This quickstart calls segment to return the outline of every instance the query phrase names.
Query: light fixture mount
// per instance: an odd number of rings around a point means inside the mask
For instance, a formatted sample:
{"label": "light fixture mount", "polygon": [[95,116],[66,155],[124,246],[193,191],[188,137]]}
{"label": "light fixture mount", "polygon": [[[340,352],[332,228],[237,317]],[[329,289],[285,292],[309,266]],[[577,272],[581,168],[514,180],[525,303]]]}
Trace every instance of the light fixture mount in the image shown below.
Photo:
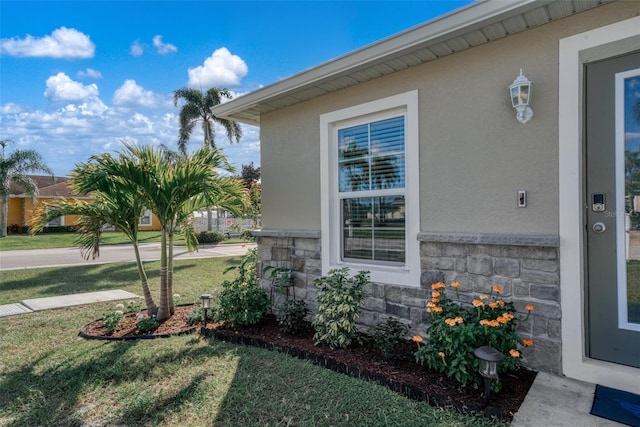
{"label": "light fixture mount", "polygon": [[529,105],[531,98],[533,84],[528,78],[524,76],[520,68],[520,74],[509,87],[509,89],[512,105],[516,112],[516,118],[521,123],[526,123],[533,117],[533,111]]}

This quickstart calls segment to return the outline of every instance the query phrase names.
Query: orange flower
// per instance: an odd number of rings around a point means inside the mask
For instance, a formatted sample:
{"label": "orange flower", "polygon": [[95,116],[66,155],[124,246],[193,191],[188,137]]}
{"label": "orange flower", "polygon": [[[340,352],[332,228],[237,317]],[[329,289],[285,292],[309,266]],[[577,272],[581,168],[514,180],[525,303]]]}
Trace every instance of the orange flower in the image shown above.
{"label": "orange flower", "polygon": [[432,292],[432,298],[438,298],[441,294],[441,292],[435,290],[433,291]]}
{"label": "orange flower", "polygon": [[489,304],[490,308],[494,309],[498,307],[498,303],[496,302],[490,302]]}
{"label": "orange flower", "polygon": [[534,305],[530,304],[528,304],[525,306],[526,310],[530,311],[534,311],[535,308]]}
{"label": "orange flower", "polygon": [[497,320],[494,319],[489,322],[489,326],[493,327],[497,327],[501,325],[500,324]]}
{"label": "orange flower", "polygon": [[438,303],[440,302],[440,298],[434,297],[432,297],[431,301],[434,303]]}
{"label": "orange flower", "polygon": [[484,303],[481,301],[477,299],[474,299],[472,302],[472,304],[476,307],[480,307],[484,306]]}
{"label": "orange flower", "polygon": [[484,326],[489,326],[489,321],[486,319],[481,319],[479,323]]}
{"label": "orange flower", "polygon": [[442,307],[439,307],[437,306],[431,309],[433,310],[431,311],[436,312],[441,312],[443,311]]}
{"label": "orange flower", "polygon": [[503,291],[503,287],[501,286],[494,286],[493,289],[496,293],[501,293]]}
{"label": "orange flower", "polygon": [[488,295],[484,294],[483,293],[480,297],[481,300],[485,300],[488,299]]}
{"label": "orange flower", "polygon": [[457,317],[454,319],[456,323],[463,323],[463,318],[461,317]]}
{"label": "orange flower", "polygon": [[499,306],[502,307],[504,307],[505,303],[503,300],[498,300],[500,301],[497,301]]}
{"label": "orange flower", "polygon": [[455,281],[451,283],[451,286],[454,288],[458,288],[460,287],[460,283],[456,281]]}
{"label": "orange flower", "polygon": [[497,319],[497,320],[499,323],[503,323],[504,324],[508,322],[509,320],[503,316],[499,316]]}
{"label": "orange flower", "polygon": [[527,347],[529,347],[533,346],[533,341],[528,339],[523,339],[523,345]]}
{"label": "orange flower", "polygon": [[444,359],[446,355],[445,354],[444,352],[440,352],[438,353],[440,357]]}
{"label": "orange flower", "polygon": [[443,282],[439,282],[431,285],[431,288],[435,290],[443,288],[447,287],[446,286]]}
{"label": "orange flower", "polygon": [[420,336],[416,335],[414,335],[412,339],[414,339],[412,340],[418,343],[421,343],[423,340],[424,339]]}
{"label": "orange flower", "polygon": [[514,349],[511,349],[509,352],[511,356],[515,358],[519,358],[520,356],[520,352]]}
{"label": "orange flower", "polygon": [[512,320],[514,319],[514,315],[510,313],[506,312],[505,314],[504,312],[502,316],[508,320]]}
{"label": "orange flower", "polygon": [[457,322],[454,319],[448,318],[446,319],[445,320],[445,324],[446,322],[449,326],[453,326],[456,325]]}
{"label": "orange flower", "polygon": [[247,286],[247,282],[242,282],[241,286],[246,287]]}

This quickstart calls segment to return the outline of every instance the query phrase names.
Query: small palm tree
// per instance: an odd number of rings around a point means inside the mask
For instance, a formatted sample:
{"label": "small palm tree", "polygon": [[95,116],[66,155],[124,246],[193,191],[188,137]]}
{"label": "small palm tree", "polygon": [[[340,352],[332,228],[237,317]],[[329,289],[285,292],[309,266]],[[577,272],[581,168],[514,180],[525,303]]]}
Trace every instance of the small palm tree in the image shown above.
{"label": "small palm tree", "polygon": [[40,154],[33,150],[15,150],[9,155],[5,157],[5,148],[11,142],[8,140],[1,140],[2,154],[0,158],[0,200],[2,204],[2,208],[0,216],[0,237],[6,237],[7,233],[8,199],[10,192],[10,184],[13,182],[22,188],[27,196],[33,200],[37,197],[38,191],[37,185],[34,182],[28,175],[34,173],[43,172],[51,176],[53,183],[54,175],[50,168],[45,164]]}
{"label": "small palm tree", "polygon": [[242,135],[242,130],[237,122],[220,118],[214,115],[212,111],[213,107],[220,104],[223,98],[231,99],[232,95],[228,89],[220,88],[211,88],[204,94],[198,90],[190,88],[183,88],[175,91],[173,97],[175,107],[180,99],[186,101],[179,112],[180,127],[178,147],[182,154],[186,154],[186,147],[196,123],[200,120],[204,135],[204,146],[215,149],[215,132],[214,127],[216,123],[222,125],[225,129],[230,142],[234,141],[239,142]]}

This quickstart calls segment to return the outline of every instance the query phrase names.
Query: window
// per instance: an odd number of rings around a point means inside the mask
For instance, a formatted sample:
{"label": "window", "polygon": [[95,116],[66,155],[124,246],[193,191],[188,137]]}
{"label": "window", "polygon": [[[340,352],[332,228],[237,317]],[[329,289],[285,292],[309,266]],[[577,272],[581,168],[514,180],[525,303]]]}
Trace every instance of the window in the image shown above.
{"label": "window", "polygon": [[139,225],[152,225],[152,219],[151,215],[152,215],[150,210],[145,210],[139,221]]}
{"label": "window", "polygon": [[322,249],[323,275],[333,268],[344,266],[371,271],[372,280],[383,283],[419,285],[419,251],[417,236],[419,230],[418,193],[418,145],[417,90],[365,104],[321,115]]}

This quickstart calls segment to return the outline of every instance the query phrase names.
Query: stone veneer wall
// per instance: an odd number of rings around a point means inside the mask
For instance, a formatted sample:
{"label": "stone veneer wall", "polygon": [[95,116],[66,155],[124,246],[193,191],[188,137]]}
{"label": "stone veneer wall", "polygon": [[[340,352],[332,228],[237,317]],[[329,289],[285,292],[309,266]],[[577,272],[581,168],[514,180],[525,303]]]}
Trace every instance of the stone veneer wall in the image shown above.
{"label": "stone veneer wall", "polygon": [[[561,373],[561,359],[559,258],[558,254],[559,240],[557,236],[500,235],[456,233],[420,233],[421,283],[402,286],[373,283],[366,291],[366,299],[358,322],[363,329],[370,328],[392,316],[412,324],[414,333],[425,334],[428,318],[425,307],[431,296],[431,284],[440,281],[450,284],[453,280],[460,282],[460,300],[466,305],[481,294],[488,294],[495,285],[503,286],[503,298],[513,302],[520,315],[518,330],[520,337],[534,340],[534,346],[523,351],[523,364],[533,369],[557,374]],[[313,314],[315,310],[317,289],[312,282],[321,276],[321,245],[319,232],[267,230],[257,231],[258,257],[262,267],[268,265],[280,266],[284,264],[293,270],[296,299],[304,299]],[[529,319],[525,321],[527,303],[536,307]],[[259,281],[262,287],[269,289],[272,283],[264,277]],[[274,292],[274,305],[279,305],[283,298]]]}

